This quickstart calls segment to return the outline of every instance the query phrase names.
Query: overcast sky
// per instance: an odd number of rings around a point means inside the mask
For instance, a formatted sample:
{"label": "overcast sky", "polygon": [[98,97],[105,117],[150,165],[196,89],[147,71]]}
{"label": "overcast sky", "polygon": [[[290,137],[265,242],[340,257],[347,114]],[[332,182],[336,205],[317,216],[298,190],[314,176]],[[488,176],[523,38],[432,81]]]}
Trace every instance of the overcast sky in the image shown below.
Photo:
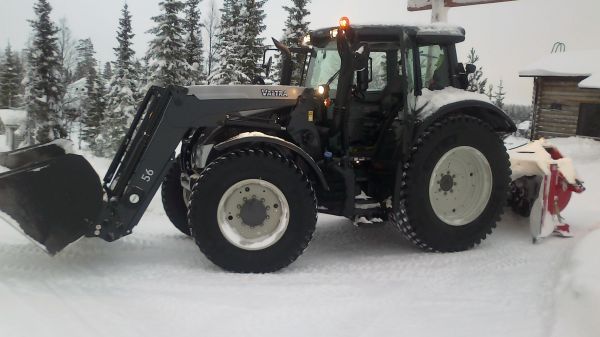
{"label": "overcast sky", "polygon": [[[464,60],[468,49],[475,46],[480,56],[485,75],[494,84],[503,79],[509,103],[531,104],[532,80],[518,77],[518,70],[550,52],[553,44],[558,41],[565,43],[568,50],[600,49],[600,0],[519,0],[518,1],[451,9],[449,13],[449,22],[465,27],[468,39],[459,46],[459,59]],[[76,38],[91,37],[97,52],[97,58],[103,62],[112,60],[116,28],[124,0],[49,0],[53,7],[53,19],[65,17]],[[348,16],[353,23],[376,23],[429,22],[430,12],[407,12],[405,0],[312,0],[310,21],[313,28],[335,25],[339,17]],[[26,20],[33,17],[33,0],[0,0],[0,47],[10,41],[14,48],[22,48],[31,32]],[[149,37],[145,32],[152,27],[151,17],[158,13],[158,0],[128,0],[133,19],[133,27],[136,34],[134,47],[139,57],[145,52]],[[267,29],[265,36],[280,37],[285,17],[282,6],[291,0],[269,0],[265,8]],[[203,0],[203,7],[207,7],[210,0]]]}

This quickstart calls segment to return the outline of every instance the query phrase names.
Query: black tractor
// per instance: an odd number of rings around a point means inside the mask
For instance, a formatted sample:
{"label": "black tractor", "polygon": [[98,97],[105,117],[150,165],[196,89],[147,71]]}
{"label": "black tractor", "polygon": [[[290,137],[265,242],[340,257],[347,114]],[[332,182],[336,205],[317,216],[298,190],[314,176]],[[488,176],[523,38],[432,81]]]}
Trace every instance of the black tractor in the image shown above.
{"label": "black tractor", "polygon": [[[392,223],[412,242],[426,251],[451,252],[466,250],[480,243],[493,230],[506,202],[510,178],[510,163],[501,137],[517,128],[504,112],[490,103],[485,96],[465,91],[473,66],[457,62],[455,44],[465,40],[463,28],[437,25],[353,26],[343,17],[339,26],[310,32],[302,48],[288,48],[274,41],[281,54],[281,85],[204,86],[151,88],[140,106],[132,124],[102,183],[84,157],[72,153],[64,140],[0,154],[0,165],[11,170],[0,175],[0,215],[53,254],[84,235],[113,241],[131,233],[162,183],[163,206],[172,223],[183,233],[192,237],[208,259],[228,271],[264,273],[279,270],[296,260],[308,245],[314,232],[318,212],[348,217],[358,225]],[[268,74],[271,62],[265,62]]]}

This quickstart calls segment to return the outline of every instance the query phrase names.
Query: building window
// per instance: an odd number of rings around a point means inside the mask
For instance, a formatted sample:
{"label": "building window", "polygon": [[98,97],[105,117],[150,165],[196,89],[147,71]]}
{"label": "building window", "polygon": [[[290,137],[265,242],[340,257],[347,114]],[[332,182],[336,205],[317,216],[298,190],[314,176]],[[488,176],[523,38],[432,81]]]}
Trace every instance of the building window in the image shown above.
{"label": "building window", "polygon": [[580,109],[578,121],[577,132],[578,135],[600,138],[600,104],[590,104],[582,103],[580,105]]}

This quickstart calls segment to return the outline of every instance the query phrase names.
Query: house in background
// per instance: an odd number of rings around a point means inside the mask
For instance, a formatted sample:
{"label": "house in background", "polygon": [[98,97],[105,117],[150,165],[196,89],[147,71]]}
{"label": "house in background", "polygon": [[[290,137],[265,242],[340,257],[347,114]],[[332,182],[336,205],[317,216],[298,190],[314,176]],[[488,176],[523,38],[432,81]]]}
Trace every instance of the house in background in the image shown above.
{"label": "house in background", "polygon": [[534,77],[534,85],[533,102],[534,108],[532,122],[531,139],[574,136],[576,135],[595,138],[600,140],[600,50],[591,50],[589,51],[575,51],[551,54],[520,71],[519,76],[524,77]]}

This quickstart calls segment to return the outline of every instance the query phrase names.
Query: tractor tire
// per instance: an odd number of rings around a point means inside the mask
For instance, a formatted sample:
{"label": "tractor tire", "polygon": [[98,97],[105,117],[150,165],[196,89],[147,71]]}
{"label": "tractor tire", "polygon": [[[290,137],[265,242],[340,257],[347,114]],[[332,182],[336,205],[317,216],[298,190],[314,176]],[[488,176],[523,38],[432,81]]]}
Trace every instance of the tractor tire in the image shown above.
{"label": "tractor tire", "polygon": [[404,164],[399,195],[396,199],[397,206],[391,214],[392,221],[397,225],[406,238],[419,247],[427,251],[452,252],[467,250],[477,245],[491,233],[502,213],[507,201],[511,172],[508,154],[501,139],[488,124],[479,119],[464,115],[454,115],[446,117],[430,126],[422,133],[413,147],[408,161]]}
{"label": "tractor tire", "polygon": [[312,238],[317,218],[315,193],[308,178],[294,162],[273,151],[258,149],[243,149],[223,155],[211,162],[201,174],[192,191],[188,221],[197,245],[209,260],[225,270],[242,273],[263,273],[274,272],[287,266],[297,259],[304,251]]}
{"label": "tractor tire", "polygon": [[179,155],[173,163],[162,183],[161,192],[163,207],[167,216],[174,226],[185,235],[191,236],[190,229],[187,220],[187,214],[188,210],[186,201],[184,195],[184,191],[181,185],[181,168],[179,159]]}

